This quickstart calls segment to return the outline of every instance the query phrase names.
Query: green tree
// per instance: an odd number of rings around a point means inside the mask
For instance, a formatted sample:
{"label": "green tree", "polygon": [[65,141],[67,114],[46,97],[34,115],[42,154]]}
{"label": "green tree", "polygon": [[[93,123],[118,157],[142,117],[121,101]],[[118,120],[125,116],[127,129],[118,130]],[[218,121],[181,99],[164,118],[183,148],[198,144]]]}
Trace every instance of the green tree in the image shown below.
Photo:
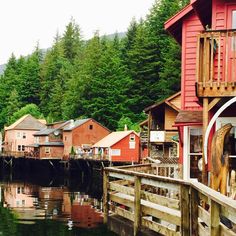
{"label": "green tree", "polygon": [[30,114],[34,117],[37,118],[43,118],[43,116],[39,109],[39,107],[35,104],[27,104],[27,105],[18,110],[13,113],[12,114],[9,118],[9,124],[12,124],[13,123],[20,118],[25,115]]}
{"label": "green tree", "polygon": [[[64,83],[64,79],[62,76],[61,71],[66,62],[63,49],[59,35],[57,35],[55,39],[53,47],[46,53],[45,58],[42,64],[40,72],[41,81],[40,104],[40,108],[44,115],[45,116],[49,116],[47,115],[51,112],[53,117],[54,117],[54,115],[51,111],[51,109],[55,111],[54,108],[60,106],[63,100],[63,88],[60,87],[60,99],[58,100],[54,97],[58,95],[59,86]],[[58,120],[61,117],[57,117]]]}

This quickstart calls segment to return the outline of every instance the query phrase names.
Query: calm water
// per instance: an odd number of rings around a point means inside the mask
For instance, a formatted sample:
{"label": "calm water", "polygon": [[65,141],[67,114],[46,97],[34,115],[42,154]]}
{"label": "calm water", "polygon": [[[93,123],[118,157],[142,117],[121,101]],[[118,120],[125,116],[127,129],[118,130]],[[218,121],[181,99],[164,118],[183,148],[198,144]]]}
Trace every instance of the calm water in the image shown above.
{"label": "calm water", "polygon": [[102,207],[101,177],[99,174],[88,177],[82,174],[68,178],[60,176],[45,176],[44,174],[31,176],[15,176],[5,175],[0,177],[0,236],[33,236],[43,236],[47,235],[54,236],[70,235],[88,236],[98,235],[107,236],[116,236],[107,230],[106,226],[102,224],[103,220],[101,207]]}

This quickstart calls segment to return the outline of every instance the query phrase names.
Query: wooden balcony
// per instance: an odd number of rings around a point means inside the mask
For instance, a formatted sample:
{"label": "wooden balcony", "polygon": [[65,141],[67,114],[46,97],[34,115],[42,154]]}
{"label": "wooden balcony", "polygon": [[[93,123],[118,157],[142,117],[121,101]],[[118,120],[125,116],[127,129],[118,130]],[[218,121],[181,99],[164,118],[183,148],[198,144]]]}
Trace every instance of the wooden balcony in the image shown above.
{"label": "wooden balcony", "polygon": [[196,73],[197,81],[196,85],[197,97],[227,97],[236,96],[236,30],[221,30],[219,31],[206,31],[202,33],[198,36],[197,57],[197,66]]}

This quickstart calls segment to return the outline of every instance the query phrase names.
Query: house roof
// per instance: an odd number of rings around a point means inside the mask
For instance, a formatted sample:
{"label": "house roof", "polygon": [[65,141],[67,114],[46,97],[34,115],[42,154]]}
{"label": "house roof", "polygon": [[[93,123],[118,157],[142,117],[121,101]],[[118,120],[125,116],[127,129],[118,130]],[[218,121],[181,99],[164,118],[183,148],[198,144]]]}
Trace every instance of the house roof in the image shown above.
{"label": "house roof", "polygon": [[191,12],[195,12],[199,18],[201,22],[204,27],[207,25],[211,25],[211,17],[212,13],[211,8],[212,0],[191,0],[190,4],[189,4],[180,11],[175,15],[165,22],[164,26],[167,31],[174,37],[179,44],[183,43],[182,42],[182,24],[184,17],[185,17]]}
{"label": "house roof", "polygon": [[174,109],[174,110],[178,111],[181,109],[179,108],[172,103],[171,102],[173,99],[181,95],[181,92],[179,92],[158,103],[156,103],[144,109],[145,112],[147,112],[153,109],[158,107],[163,104],[166,104]]}
{"label": "house roof", "polygon": [[138,137],[138,135],[135,131],[131,130],[127,131],[119,131],[113,132],[108,135],[93,145],[93,147],[110,147],[112,146],[127,136],[132,133],[136,134]]}
{"label": "house roof", "polygon": [[29,114],[23,116],[15,122],[9,126],[4,128],[6,129],[4,130],[11,130],[15,129],[20,130],[40,130],[44,128],[45,126],[45,124],[41,123],[40,120],[36,119],[36,118]]}
{"label": "house roof", "polygon": [[64,146],[64,143],[62,142],[46,142],[44,143],[38,145],[40,146]]}
{"label": "house roof", "polygon": [[183,110],[179,112],[176,118],[175,122],[176,124],[181,123],[202,123],[202,111],[183,111]]}
{"label": "house roof", "polygon": [[50,134],[57,129],[47,128],[45,128],[35,133],[34,136],[46,136]]}
{"label": "house roof", "polygon": [[92,118],[88,118],[86,119],[82,119],[73,121],[72,119],[67,125],[63,127],[63,131],[70,131],[85,123]]}

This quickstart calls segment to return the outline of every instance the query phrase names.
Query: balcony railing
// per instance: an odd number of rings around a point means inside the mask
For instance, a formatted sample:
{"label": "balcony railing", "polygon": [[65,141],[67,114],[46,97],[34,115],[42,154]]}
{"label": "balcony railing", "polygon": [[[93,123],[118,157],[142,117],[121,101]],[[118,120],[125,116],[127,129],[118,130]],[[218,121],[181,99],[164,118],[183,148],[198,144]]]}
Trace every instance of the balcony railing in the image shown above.
{"label": "balcony railing", "polygon": [[197,61],[197,68],[196,72],[197,76],[197,95],[200,97],[215,97],[232,96],[236,96],[236,30],[222,30],[218,31],[206,31],[202,33],[198,36]]}

